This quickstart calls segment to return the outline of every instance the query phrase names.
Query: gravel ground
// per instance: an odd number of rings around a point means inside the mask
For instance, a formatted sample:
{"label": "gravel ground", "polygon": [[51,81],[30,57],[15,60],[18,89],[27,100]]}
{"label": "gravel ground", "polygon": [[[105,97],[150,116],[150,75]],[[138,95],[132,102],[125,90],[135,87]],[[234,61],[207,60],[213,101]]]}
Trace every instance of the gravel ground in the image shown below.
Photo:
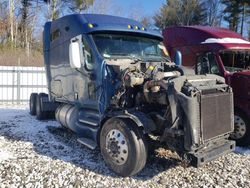
{"label": "gravel ground", "polygon": [[151,155],[147,164],[143,171],[136,176],[128,178],[122,178],[117,176],[106,167],[98,150],[93,151],[83,146],[76,141],[76,136],[69,131],[63,128],[54,121],[46,121],[40,122],[28,114],[28,110],[20,107],[2,107],[0,109],[0,187],[33,187],[116,187],[172,187],[246,187],[250,187],[250,148],[237,148],[236,152],[222,157],[199,168],[187,167],[183,166],[174,156],[168,155],[168,157],[162,158],[155,155]]}

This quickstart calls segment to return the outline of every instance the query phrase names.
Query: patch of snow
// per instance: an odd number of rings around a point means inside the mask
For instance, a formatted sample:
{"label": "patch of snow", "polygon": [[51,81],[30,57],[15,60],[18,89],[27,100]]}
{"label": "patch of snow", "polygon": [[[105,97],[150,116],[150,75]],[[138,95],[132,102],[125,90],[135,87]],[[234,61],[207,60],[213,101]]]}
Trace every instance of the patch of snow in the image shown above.
{"label": "patch of snow", "polygon": [[[52,154],[50,155],[64,157],[62,154],[63,150],[59,148],[62,146],[68,149],[67,145],[56,139],[54,135],[49,132],[49,128],[54,128],[56,129],[61,127],[59,123],[55,121],[51,120],[40,121],[36,120],[35,116],[31,116],[27,106],[12,106],[4,105],[6,106],[0,105],[0,128],[2,128],[0,133],[3,134],[3,132],[8,133],[7,135],[10,135],[10,139],[12,137],[16,140],[20,140],[24,144],[30,143],[34,147],[35,144],[44,144],[45,142],[49,143],[49,147],[53,147],[55,149],[47,151]],[[0,137],[0,141],[6,137],[1,135]],[[0,152],[1,150],[1,144],[0,146]]]}
{"label": "patch of snow", "polygon": [[238,38],[209,38],[207,39],[203,42],[200,44],[215,43],[222,43],[226,44],[224,43],[240,44],[250,44],[250,42],[249,41]]}
{"label": "patch of snow", "polygon": [[[55,121],[37,121],[35,117],[30,115],[27,106],[0,106],[0,158],[0,175],[0,187],[125,187],[193,187],[194,184],[198,187],[206,187],[208,184],[215,187],[249,187],[249,182],[250,156],[238,155],[226,155],[200,168],[187,168],[183,167],[173,160],[168,160],[164,161],[153,156],[149,158],[150,161],[142,172],[135,177],[120,178],[108,169],[103,160],[99,150],[91,150],[83,146],[77,142],[77,136],[63,128]],[[249,151],[250,148],[243,151],[244,152]],[[236,148],[238,150],[243,148]]]}
{"label": "patch of snow", "polygon": [[242,155],[250,155],[250,146],[249,148],[237,147],[236,146],[235,152]]}
{"label": "patch of snow", "polygon": [[11,153],[8,152],[0,149],[0,162],[5,160],[12,159],[14,158]]}

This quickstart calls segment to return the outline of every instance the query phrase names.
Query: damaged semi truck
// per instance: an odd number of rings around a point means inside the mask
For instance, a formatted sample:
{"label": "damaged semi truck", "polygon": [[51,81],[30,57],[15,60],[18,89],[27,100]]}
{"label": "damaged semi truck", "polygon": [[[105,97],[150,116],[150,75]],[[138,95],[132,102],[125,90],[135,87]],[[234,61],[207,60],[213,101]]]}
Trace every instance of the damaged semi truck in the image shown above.
{"label": "damaged semi truck", "polygon": [[138,173],[146,164],[149,145],[148,143],[151,138],[157,139],[168,148],[190,157],[194,165],[199,166],[206,162],[233,151],[235,147],[234,141],[227,140],[233,129],[233,94],[231,88],[224,83],[224,79],[215,75],[194,75],[192,71],[170,62],[167,52],[163,44],[163,36],[157,31],[145,29],[140,23],[133,20],[114,16],[87,14],[76,14],[63,17],[52,22],[46,22],[44,30],[44,56],[49,94],[31,94],[30,101],[30,113],[37,116],[37,119],[43,119],[54,113],[57,121],[77,134],[79,142],[92,149],[99,147],[105,162],[110,169],[122,176],[129,176]]}

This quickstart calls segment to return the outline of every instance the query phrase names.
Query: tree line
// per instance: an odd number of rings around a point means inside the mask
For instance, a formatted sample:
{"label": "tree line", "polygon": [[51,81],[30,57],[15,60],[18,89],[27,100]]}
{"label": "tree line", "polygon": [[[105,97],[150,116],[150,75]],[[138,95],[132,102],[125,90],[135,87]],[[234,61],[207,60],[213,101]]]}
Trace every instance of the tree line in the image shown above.
{"label": "tree line", "polygon": [[161,7],[158,13],[154,17],[155,25],[161,28],[172,26],[183,26],[194,25],[221,26],[227,27],[231,30],[239,33],[243,35],[245,30],[248,35],[250,39],[250,0],[167,0],[165,4]]}
{"label": "tree line", "polygon": [[[64,15],[72,13],[97,13],[110,14],[122,16],[122,4],[118,7],[114,0],[32,0],[1,0],[0,5],[0,47],[6,47],[7,46],[12,49],[20,48],[25,49],[27,54],[30,54],[30,49],[36,50],[41,50],[42,28],[41,24],[48,20],[54,20]],[[131,7],[130,12],[125,16],[139,20],[146,26],[154,25],[161,29],[168,26],[185,25],[197,25],[220,26],[225,26],[234,31],[244,35],[248,34],[250,38],[250,0],[166,0],[165,4],[152,16],[144,15],[140,5]]]}
{"label": "tree line", "polygon": [[65,1],[57,0],[3,0],[0,4],[0,44],[10,46],[16,48],[25,48],[30,49],[30,46],[36,47],[37,38],[42,36],[34,36],[35,31],[38,23],[41,19],[48,20],[53,20],[57,19],[60,15],[62,11],[69,13],[73,13],[77,12],[81,13],[91,5],[93,5],[94,0],[63,0]]}

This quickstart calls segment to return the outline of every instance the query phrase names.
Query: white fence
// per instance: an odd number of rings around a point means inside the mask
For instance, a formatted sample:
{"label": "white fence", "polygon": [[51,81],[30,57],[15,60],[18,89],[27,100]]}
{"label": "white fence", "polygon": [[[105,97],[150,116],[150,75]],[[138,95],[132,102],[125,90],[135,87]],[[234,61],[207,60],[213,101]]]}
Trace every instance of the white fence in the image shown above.
{"label": "white fence", "polygon": [[45,69],[42,67],[18,67],[4,66],[0,66],[0,104],[24,104],[28,103],[30,94],[33,92],[43,92],[47,93],[47,84],[46,80]]}

